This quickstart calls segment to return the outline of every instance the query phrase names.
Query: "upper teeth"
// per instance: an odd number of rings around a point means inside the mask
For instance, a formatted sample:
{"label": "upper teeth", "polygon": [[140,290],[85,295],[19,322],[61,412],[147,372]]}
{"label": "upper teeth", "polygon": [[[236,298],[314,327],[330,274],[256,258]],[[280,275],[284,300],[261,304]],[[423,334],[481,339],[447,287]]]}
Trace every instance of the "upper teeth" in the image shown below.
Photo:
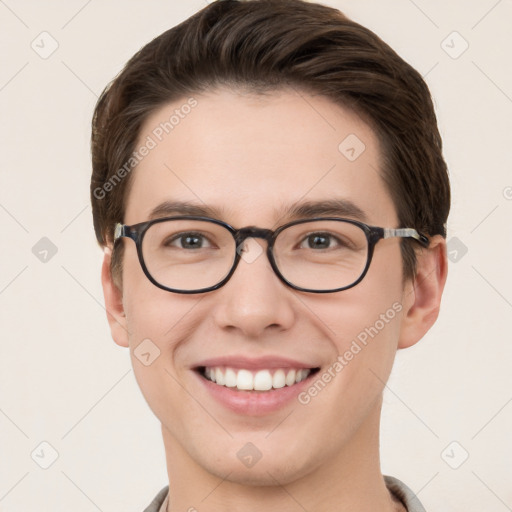
{"label": "upper teeth", "polygon": [[205,376],[211,381],[223,386],[236,388],[240,390],[248,390],[265,391],[273,388],[276,389],[284,387],[285,385],[290,386],[303,380],[310,374],[311,369],[294,369],[260,370],[254,373],[246,369],[239,369],[215,367],[206,367],[204,371]]}

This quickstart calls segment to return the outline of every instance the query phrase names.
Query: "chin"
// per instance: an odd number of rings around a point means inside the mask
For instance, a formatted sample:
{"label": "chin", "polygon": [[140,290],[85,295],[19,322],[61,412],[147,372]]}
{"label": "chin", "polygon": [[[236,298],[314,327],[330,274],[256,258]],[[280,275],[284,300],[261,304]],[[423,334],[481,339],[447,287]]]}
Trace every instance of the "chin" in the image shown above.
{"label": "chin", "polygon": [[237,484],[247,486],[266,486],[287,485],[307,475],[312,469],[312,465],[306,461],[301,461],[297,460],[297,454],[289,453],[269,452],[262,455],[260,459],[251,467],[246,467],[235,453],[228,458],[224,456],[222,459],[215,462],[211,460],[200,460],[196,461],[201,465],[210,473],[221,479]]}

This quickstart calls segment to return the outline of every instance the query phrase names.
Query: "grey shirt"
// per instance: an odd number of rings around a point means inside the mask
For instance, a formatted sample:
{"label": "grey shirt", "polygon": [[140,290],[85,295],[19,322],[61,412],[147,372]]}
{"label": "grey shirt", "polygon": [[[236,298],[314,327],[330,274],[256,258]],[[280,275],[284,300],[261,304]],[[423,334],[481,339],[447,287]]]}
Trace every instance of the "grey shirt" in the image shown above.
{"label": "grey shirt", "polygon": [[[424,508],[413,491],[402,482],[394,477],[384,475],[384,479],[387,487],[394,497],[403,503],[408,512],[426,512]],[[159,492],[148,507],[143,512],[166,512],[166,509],[168,501],[168,485],[159,491]]]}

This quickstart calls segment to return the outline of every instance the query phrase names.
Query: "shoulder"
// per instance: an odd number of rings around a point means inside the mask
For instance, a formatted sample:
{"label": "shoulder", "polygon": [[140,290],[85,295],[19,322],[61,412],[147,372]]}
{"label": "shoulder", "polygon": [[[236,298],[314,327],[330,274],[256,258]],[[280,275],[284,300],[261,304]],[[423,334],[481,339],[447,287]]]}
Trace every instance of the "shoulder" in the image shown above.
{"label": "shoulder", "polygon": [[[384,478],[386,485],[390,492],[404,504],[408,512],[426,512],[417,496],[410,488],[397,478],[388,475],[384,475]],[[165,486],[158,493],[147,508],[142,512],[159,512],[168,495],[169,486]]]}
{"label": "shoulder", "polygon": [[169,487],[170,486],[165,486],[167,487],[162,488],[155,497],[149,505],[143,512],[160,512],[160,509],[166,498],[168,493]]}
{"label": "shoulder", "polygon": [[410,488],[397,478],[387,475],[383,475],[387,487],[392,494],[401,501],[406,508],[408,512],[426,512],[426,511],[416,495]]}

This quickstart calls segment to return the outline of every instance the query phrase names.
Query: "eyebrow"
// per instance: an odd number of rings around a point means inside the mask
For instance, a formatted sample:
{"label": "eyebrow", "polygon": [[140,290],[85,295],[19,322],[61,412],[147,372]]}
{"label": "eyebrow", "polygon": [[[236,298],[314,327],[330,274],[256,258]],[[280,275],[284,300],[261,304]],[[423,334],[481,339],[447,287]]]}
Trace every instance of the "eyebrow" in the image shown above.
{"label": "eyebrow", "polygon": [[350,200],[343,198],[335,198],[324,200],[299,202],[293,203],[290,207],[281,209],[279,217],[289,218],[293,220],[296,218],[311,218],[319,216],[349,217],[366,223],[369,219],[363,210]]}
{"label": "eyebrow", "polygon": [[168,200],[159,204],[159,205],[152,209],[149,215],[149,220],[151,220],[167,216],[178,215],[182,215],[203,216],[221,219],[223,213],[217,208],[201,204],[183,201],[174,201]]}
{"label": "eyebrow", "polygon": [[[323,216],[347,217],[364,222],[368,222],[368,218],[364,211],[353,202],[347,199],[341,198],[323,200],[296,202],[289,206],[275,211],[276,217],[285,221],[306,218],[311,218]],[[167,200],[161,203],[151,210],[149,216],[149,220],[176,215],[182,215],[203,216],[221,220],[225,220],[225,209],[192,202]]]}

